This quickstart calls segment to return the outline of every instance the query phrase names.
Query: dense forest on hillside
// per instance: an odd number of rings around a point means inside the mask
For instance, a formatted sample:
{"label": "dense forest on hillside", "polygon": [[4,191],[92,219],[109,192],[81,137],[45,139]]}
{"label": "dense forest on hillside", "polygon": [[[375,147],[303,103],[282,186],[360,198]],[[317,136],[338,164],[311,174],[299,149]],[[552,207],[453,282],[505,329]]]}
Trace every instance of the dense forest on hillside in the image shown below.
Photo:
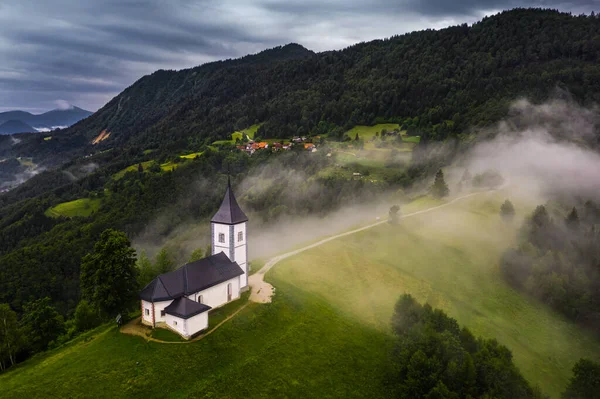
{"label": "dense forest on hillside", "polygon": [[[505,116],[509,101],[525,96],[534,101],[545,100],[557,87],[567,90],[580,103],[600,102],[600,67],[598,61],[600,50],[600,20],[595,16],[574,16],[549,10],[517,9],[486,18],[472,26],[462,25],[440,30],[426,30],[355,45],[340,51],[331,51],[315,54],[294,43],[236,60],[220,61],[181,71],[158,71],[137,81],[92,116],[70,128],[53,134],[53,140],[44,141],[41,135],[28,136],[9,151],[48,160],[63,160],[74,154],[82,154],[119,146],[199,149],[204,145],[257,122],[263,122],[261,137],[287,137],[299,134],[339,134],[356,124],[371,124],[383,121],[398,121],[425,134],[425,139],[440,140],[463,133],[473,126],[487,125]],[[105,128],[112,136],[94,146],[89,145]]]}

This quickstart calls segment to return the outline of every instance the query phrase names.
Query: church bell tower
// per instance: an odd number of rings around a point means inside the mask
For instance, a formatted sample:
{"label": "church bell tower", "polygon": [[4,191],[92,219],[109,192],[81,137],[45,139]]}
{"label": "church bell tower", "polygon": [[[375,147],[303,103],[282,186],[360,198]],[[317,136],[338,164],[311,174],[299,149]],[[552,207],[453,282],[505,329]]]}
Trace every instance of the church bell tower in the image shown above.
{"label": "church bell tower", "polygon": [[239,206],[231,188],[229,177],[226,193],[219,209],[213,217],[211,221],[212,247],[212,256],[222,251],[229,257],[231,261],[237,262],[244,272],[240,277],[240,289],[246,290],[248,286],[248,269],[247,224],[248,218]]}

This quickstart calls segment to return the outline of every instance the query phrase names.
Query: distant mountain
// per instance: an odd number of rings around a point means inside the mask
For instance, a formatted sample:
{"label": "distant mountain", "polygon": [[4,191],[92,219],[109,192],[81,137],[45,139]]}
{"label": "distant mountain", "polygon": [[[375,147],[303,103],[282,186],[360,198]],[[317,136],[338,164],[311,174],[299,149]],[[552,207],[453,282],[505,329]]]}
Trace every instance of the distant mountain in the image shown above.
{"label": "distant mountain", "polygon": [[37,130],[32,127],[26,123],[19,120],[9,120],[0,124],[0,134],[8,134],[23,133],[34,132]]}
{"label": "distant mountain", "polygon": [[[73,106],[67,109],[57,109],[41,114],[32,114],[28,112],[16,110],[0,113],[0,125],[4,126],[6,122],[21,122],[21,126],[13,123],[0,131],[0,134],[10,134],[26,132],[44,131],[68,127],[91,115],[92,112]],[[22,130],[25,124],[29,130]],[[14,125],[17,130],[9,130]]]}

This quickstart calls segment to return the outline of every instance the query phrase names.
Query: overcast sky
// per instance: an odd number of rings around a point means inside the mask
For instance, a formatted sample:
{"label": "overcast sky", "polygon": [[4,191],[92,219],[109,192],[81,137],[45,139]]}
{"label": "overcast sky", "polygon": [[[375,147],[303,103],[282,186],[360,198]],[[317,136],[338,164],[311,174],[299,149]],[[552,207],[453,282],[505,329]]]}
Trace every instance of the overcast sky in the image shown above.
{"label": "overcast sky", "polygon": [[354,43],[427,28],[440,28],[465,22],[472,23],[484,15],[515,7],[539,6],[555,8],[577,14],[600,10],[600,0],[546,0],[538,1],[500,0],[377,0],[366,2],[347,0],[216,0],[0,0],[0,111],[18,109],[41,112],[62,106],[67,102],[94,111],[142,76],[158,69],[181,69],[220,59],[233,58],[275,46],[295,42],[315,51],[343,48]]}

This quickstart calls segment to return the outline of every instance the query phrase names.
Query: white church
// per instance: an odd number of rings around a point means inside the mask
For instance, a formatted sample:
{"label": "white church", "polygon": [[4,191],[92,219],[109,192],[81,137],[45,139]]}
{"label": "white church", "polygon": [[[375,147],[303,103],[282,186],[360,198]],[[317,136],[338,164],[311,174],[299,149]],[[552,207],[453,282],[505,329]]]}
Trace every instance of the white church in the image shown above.
{"label": "white church", "polygon": [[142,322],[148,326],[168,328],[187,339],[208,328],[209,311],[239,298],[241,293],[248,289],[248,253],[246,229],[248,219],[237,203],[229,182],[227,191],[219,209],[211,221],[212,245],[212,255],[203,259],[189,263],[174,271],[158,276],[141,291]]}

